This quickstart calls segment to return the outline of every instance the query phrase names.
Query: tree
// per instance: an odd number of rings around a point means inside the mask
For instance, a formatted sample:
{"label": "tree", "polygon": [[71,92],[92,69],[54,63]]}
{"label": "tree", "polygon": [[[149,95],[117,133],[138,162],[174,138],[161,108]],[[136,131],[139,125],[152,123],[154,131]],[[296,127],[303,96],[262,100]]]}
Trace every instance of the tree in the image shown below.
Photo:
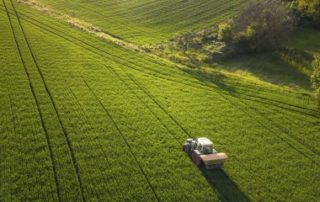
{"label": "tree", "polygon": [[292,6],[291,6],[299,17],[302,22],[302,23],[311,22],[312,22],[313,25],[319,28],[320,26],[320,0],[293,0],[292,2]]}
{"label": "tree", "polygon": [[293,19],[289,10],[284,4],[281,0],[264,0],[254,4],[250,6],[242,13],[232,21],[225,24],[219,25],[218,38],[224,41],[227,43],[231,40],[233,44],[240,50],[247,52],[261,52],[273,50],[279,47],[281,40],[287,36],[291,32],[293,28]]}

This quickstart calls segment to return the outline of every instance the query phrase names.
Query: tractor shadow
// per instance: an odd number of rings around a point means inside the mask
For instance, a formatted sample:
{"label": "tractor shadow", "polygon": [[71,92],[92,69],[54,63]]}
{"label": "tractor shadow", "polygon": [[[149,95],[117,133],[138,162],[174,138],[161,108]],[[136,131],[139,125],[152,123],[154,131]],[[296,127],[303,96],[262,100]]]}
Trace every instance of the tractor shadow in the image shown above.
{"label": "tractor shadow", "polygon": [[205,177],[207,181],[211,186],[213,190],[215,190],[218,194],[219,199],[224,202],[236,201],[239,202],[247,202],[251,200],[246,196],[244,192],[240,190],[240,189],[225,172],[225,171],[221,169],[213,170],[207,170],[203,167],[200,168],[200,169],[202,173]]}

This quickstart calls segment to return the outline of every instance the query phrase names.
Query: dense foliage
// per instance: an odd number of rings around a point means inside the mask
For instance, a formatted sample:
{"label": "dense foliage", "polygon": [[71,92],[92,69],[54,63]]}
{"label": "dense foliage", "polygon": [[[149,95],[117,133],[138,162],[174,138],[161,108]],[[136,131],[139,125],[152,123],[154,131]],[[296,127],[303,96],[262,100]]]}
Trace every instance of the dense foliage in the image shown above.
{"label": "dense foliage", "polygon": [[267,0],[253,4],[246,9],[236,18],[220,25],[218,31],[218,39],[225,42],[230,45],[235,46],[236,52],[254,52],[252,53],[263,52],[273,50],[279,47],[281,40],[285,38],[292,31],[293,25],[293,21],[289,11],[282,3],[280,0]]}
{"label": "dense foliage", "polygon": [[291,7],[295,12],[301,24],[312,26],[319,28],[320,28],[320,0],[293,0],[291,3]]}

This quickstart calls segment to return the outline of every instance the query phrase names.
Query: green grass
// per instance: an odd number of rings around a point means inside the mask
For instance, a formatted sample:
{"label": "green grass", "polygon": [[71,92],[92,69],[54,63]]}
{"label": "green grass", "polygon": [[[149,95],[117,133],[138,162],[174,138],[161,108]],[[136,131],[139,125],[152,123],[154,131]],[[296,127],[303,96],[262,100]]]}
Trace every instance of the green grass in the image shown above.
{"label": "green grass", "polygon": [[166,0],[162,1],[154,0],[144,0],[122,1],[113,0],[95,1],[64,1],[60,0],[54,1],[40,0],[40,2],[57,10],[91,23],[101,28],[106,31],[126,40],[132,42],[139,44],[154,44],[172,38],[180,33],[187,32],[195,29],[198,30],[221,21],[238,13],[245,4],[246,0],[230,0],[227,2],[223,0],[204,0],[198,1]]}
{"label": "green grass", "polygon": [[222,63],[220,69],[227,70],[230,72],[245,72],[255,77],[260,80],[282,86],[310,91],[311,87],[310,77],[313,71],[312,63],[315,55],[320,55],[320,32],[316,30],[298,28],[283,44],[286,49],[267,54],[256,54],[244,56],[232,59]]}
{"label": "green grass", "polygon": [[[1,80],[0,85],[0,144],[1,148],[0,173],[0,201],[45,200],[78,201],[85,198],[89,201],[121,200],[150,201],[207,201],[230,200],[277,201],[319,201],[319,148],[320,116],[314,98],[298,91],[246,81],[216,72],[209,73],[181,67],[162,59],[131,51],[101,40],[24,6],[16,4],[20,23],[9,0],[5,0],[10,16],[10,21],[1,0],[0,7],[1,48],[0,53]],[[189,135],[194,137],[207,136],[213,140],[218,150],[227,152],[230,158],[222,172],[217,171],[210,173],[200,171],[181,150],[181,145]]]}

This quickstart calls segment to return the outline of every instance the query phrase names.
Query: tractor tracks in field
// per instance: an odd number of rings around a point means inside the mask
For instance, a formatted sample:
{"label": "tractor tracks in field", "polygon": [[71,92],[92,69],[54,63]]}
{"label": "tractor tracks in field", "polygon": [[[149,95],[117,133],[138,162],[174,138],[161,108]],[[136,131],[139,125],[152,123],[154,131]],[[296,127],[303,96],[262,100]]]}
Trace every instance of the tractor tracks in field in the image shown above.
{"label": "tractor tracks in field", "polygon": [[[167,126],[155,112],[143,101],[141,97],[137,95],[137,94],[134,90],[112,67],[110,67],[104,66],[107,68],[125,85],[127,89],[131,91],[140,102],[141,103],[149,110],[152,114],[161,124],[170,134],[176,134],[170,130]],[[158,105],[169,117],[173,119],[176,124],[185,132],[183,133],[189,134],[189,132],[175,119],[160,105]],[[130,74],[126,73],[127,77],[141,90],[145,93],[145,91],[141,88]],[[180,144],[179,139],[178,141],[177,137],[173,136],[179,143]]]}
{"label": "tractor tracks in field", "polygon": [[[74,98],[76,103],[81,111],[83,115],[84,116],[80,116],[85,119],[85,123],[90,123],[91,121],[91,120],[88,116],[84,109],[83,109],[82,105],[79,101],[79,96],[76,96],[74,92],[70,86],[69,89],[71,95],[72,93],[73,98]],[[110,168],[111,169],[110,155],[109,157],[107,154],[108,152],[105,151],[103,146],[98,139],[99,138],[95,138],[96,141],[97,139],[97,145],[98,145],[102,155],[106,161],[109,169]],[[110,176],[113,182],[115,182],[118,187],[120,187],[120,182],[116,179],[115,175],[112,175]],[[118,192],[120,190],[116,189],[119,195],[123,198],[122,201],[125,198],[122,192]],[[112,194],[107,187],[106,189],[110,195],[111,196]],[[89,124],[91,129],[93,129],[92,125],[90,124]],[[84,136],[88,137],[87,135]],[[91,93],[90,89],[89,90]]]}
{"label": "tractor tracks in field", "polygon": [[[250,90],[246,88],[245,90],[241,89],[241,95],[250,99],[255,99],[256,102],[269,102],[273,105],[277,106],[281,108],[287,108],[287,110],[291,110],[300,113],[318,118],[320,115],[318,111],[309,108],[305,108],[300,106],[288,103],[284,103],[284,102],[278,100],[268,99],[268,98],[255,95],[255,96],[248,94],[246,91]],[[68,36],[69,37],[79,42],[97,50],[98,52],[97,54],[102,55],[98,53],[103,52],[110,55],[111,56],[115,56],[105,51],[91,45],[82,40],[76,38],[72,36],[69,36],[64,32],[58,30],[49,25],[47,25],[37,20],[22,13],[21,14],[21,15],[30,19],[24,19],[27,21],[32,24],[53,34],[63,38],[68,41],[76,45],[86,49],[88,50],[88,48],[78,44],[62,35],[52,32],[53,29],[54,30]],[[156,74],[154,74],[148,73],[140,69],[131,66],[130,68],[145,74],[160,78],[159,75],[160,74],[167,77],[169,75],[166,75],[158,71],[151,70],[149,69],[151,71]],[[198,84],[200,83],[194,81],[186,82],[183,81],[182,83],[186,83],[186,85],[192,86],[196,88],[200,88],[199,87],[204,85],[205,86],[210,88],[205,90],[211,90],[215,87],[211,85]],[[152,61],[148,61],[148,62],[156,64],[158,62]],[[177,82],[177,81],[173,79],[168,79],[173,82]],[[155,57],[159,58],[159,57],[152,55],[150,55],[151,58]],[[120,47],[127,48],[124,46],[122,46],[118,44]],[[36,22],[42,25],[39,25],[33,22]],[[52,30],[47,29],[46,27],[48,27]],[[178,67],[177,68],[181,70],[181,69],[182,68]],[[193,84],[197,85],[197,87],[193,85]],[[282,105],[286,106],[288,107],[283,107]],[[92,52],[96,52],[91,50],[90,50]],[[179,83],[181,83],[180,80]],[[167,79],[169,78],[164,78]],[[294,108],[296,109],[291,109]]]}
{"label": "tractor tracks in field", "polygon": [[[73,44],[81,47],[93,53],[104,57],[108,55],[110,59],[124,66],[125,68],[132,69],[146,75],[149,75],[160,79],[164,79],[173,82],[186,85],[198,89],[200,89],[216,93],[218,93],[211,88],[220,88],[215,86],[209,85],[201,84],[195,81],[184,81],[184,80],[180,82],[176,80],[167,77],[170,77],[158,71],[151,70],[153,73],[143,71],[143,70],[136,68],[134,64],[129,65],[130,62],[126,63],[118,59],[115,55],[98,48],[80,39],[78,39],[63,32],[52,27],[48,25],[45,25],[39,21],[37,22],[43,25],[39,25],[29,20],[29,22],[40,28],[44,29],[49,32],[66,40]],[[270,99],[266,99],[266,98],[243,94],[245,96],[249,97],[249,99],[253,99],[257,102],[263,101],[266,105],[270,103],[275,106],[281,107],[281,105],[287,105],[291,108],[291,107],[303,110],[309,110],[313,113],[299,111],[299,113],[306,113],[305,115],[313,116],[314,117],[318,117],[318,113],[316,116],[314,113],[315,111],[311,109],[307,109],[299,106],[286,103]],[[233,95],[227,92],[228,96],[235,97],[233,98],[240,99]],[[226,96],[219,92],[219,93],[224,99],[228,99]],[[228,102],[237,109],[238,109],[233,102]],[[296,147],[287,142],[287,144],[294,149]],[[267,126],[263,126],[266,128],[271,132]],[[240,110],[244,112],[249,115],[246,111]],[[154,63],[154,61],[150,61],[148,62]],[[286,142],[283,138],[279,137]],[[49,30],[48,27],[51,29],[53,30]],[[54,32],[59,32],[58,34]],[[253,117],[250,115],[251,119]],[[304,152],[299,152],[302,154]],[[77,41],[78,43],[74,42]]]}
{"label": "tractor tracks in field", "polygon": [[[316,157],[319,157],[319,153],[315,148],[298,138],[296,138],[289,134],[289,133],[285,128],[280,126],[273,121],[268,118],[265,118],[268,122],[275,126],[280,132],[281,133],[286,135],[288,137],[280,137],[280,135],[276,135],[277,131],[265,125],[260,121],[256,120],[257,123],[264,128],[273,134],[284,142],[290,147],[295,150],[299,153],[313,162],[317,165],[319,165],[319,163],[313,159],[313,158],[301,151],[295,146],[292,144],[298,144],[302,145],[305,149],[310,151],[312,154],[310,155],[316,155]],[[238,107],[236,103],[232,102],[228,96],[229,96],[238,100],[237,101],[241,103],[251,110],[252,110],[256,111],[259,116],[264,118],[265,117],[261,114],[259,110],[255,110],[245,102],[230,93],[226,95],[218,91],[215,91],[218,95],[228,102],[231,106],[237,110],[241,111],[245,114],[252,119],[255,119],[253,115],[240,107]],[[170,119],[186,133],[186,135],[190,135],[182,125],[165,109],[163,107],[154,97],[148,90],[138,83],[136,79],[132,79],[141,90],[143,90],[146,95],[160,108],[161,108],[164,113],[168,115]],[[287,139],[291,139],[296,143],[290,143]]]}
{"label": "tractor tracks in field", "polygon": [[[190,132],[188,132],[186,128],[182,126],[182,124],[172,115],[165,109],[149,91],[134,78],[135,77],[131,75],[127,73],[126,73],[128,78],[150,99],[165,113],[175,124],[175,125],[179,127],[185,135],[189,138],[196,138],[192,136]],[[152,110],[151,108],[146,105],[146,104],[133,90],[120,76],[116,71],[111,68],[109,69],[128,87],[138,98],[158,120],[167,130],[171,135],[174,139],[175,138],[178,144],[182,144],[181,143],[178,138],[174,134],[163,122]],[[222,171],[222,176],[223,174],[226,178],[230,179],[229,177],[226,173]],[[232,183],[234,187],[238,187],[236,183],[231,180],[230,181],[230,183]],[[208,171],[201,171],[204,172],[206,179],[208,176]],[[241,160],[235,158],[235,160],[241,163]],[[266,189],[270,192],[269,188],[265,186],[265,190]],[[247,170],[252,170],[245,166]],[[258,177],[262,182],[263,182],[262,178]],[[219,197],[223,197],[225,196],[221,196]]]}
{"label": "tractor tracks in field", "polygon": [[160,201],[160,199],[155,190],[153,186],[150,181],[150,180],[148,176],[144,170],[140,162],[134,153],[132,149],[125,136],[120,129],[118,125],[109,111],[109,109],[102,103],[101,99],[97,96],[93,90],[85,80],[83,78],[83,81],[92,94],[99,103],[99,104],[103,109],[109,118],[112,122],[118,133],[128,148],[131,154],[135,161],[145,178],[155,197],[157,201]]}
{"label": "tractor tracks in field", "polygon": [[[175,134],[161,119],[142,99],[142,98],[137,95],[137,94],[123,78],[111,67],[105,66],[107,68],[122,82],[129,91],[131,91],[143,106],[145,106],[148,110],[159,122],[168,132],[176,142],[180,145],[181,143],[178,138],[178,137],[173,134]],[[86,81],[81,74],[82,73],[78,73],[81,75],[83,81],[87,87],[91,92],[99,103],[104,109],[108,116],[116,127],[119,134],[122,134],[121,136],[122,136],[126,144],[129,148],[131,152],[131,153],[134,157],[135,161],[139,162],[135,156],[124,136],[113,118],[108,110],[103,104],[99,97],[95,94],[93,90]],[[158,201],[160,201],[160,200],[156,194],[156,192],[149,181],[148,182],[148,183],[152,189]],[[148,179],[146,174],[143,172],[144,175],[146,179]],[[129,79],[129,75],[127,73],[127,75]],[[189,133],[184,129],[185,132]],[[182,127],[178,122],[177,123]],[[130,77],[131,81],[134,81],[131,79]],[[138,168],[142,168],[142,166],[140,167]]]}
{"label": "tractor tracks in field", "polygon": [[[194,88],[212,92],[217,93],[231,104],[232,106],[248,115],[250,115],[246,111],[241,109],[229,100],[226,95],[224,95],[220,92],[213,90],[212,88],[219,90],[219,87],[211,85],[205,84],[201,84],[195,81],[185,81],[183,80],[180,82],[171,78],[168,78],[168,76],[158,71],[148,69],[153,72],[153,74],[144,71],[135,67],[135,64],[130,64],[130,61],[125,62],[120,59],[115,55],[104,50],[98,48],[82,40],[69,35],[64,32],[52,27],[48,25],[44,25],[44,24],[38,21],[36,21],[42,25],[38,25],[31,21],[28,21],[31,23],[38,27],[39,27],[51,33],[52,34],[64,39],[77,46],[79,46],[95,54],[105,58],[106,54],[109,59],[123,65],[123,67],[137,71],[143,74],[148,75],[176,83],[183,84]],[[283,138],[279,137],[281,139],[286,142],[289,146],[298,151],[295,146],[294,146]],[[241,102],[243,102],[237,97],[228,92],[226,92],[228,95],[237,99]],[[261,102],[261,98],[264,102],[269,102],[269,100],[265,98],[257,97]],[[273,105],[277,106],[275,99],[270,101]],[[263,127],[271,132],[273,130],[265,126]],[[301,107],[294,105],[289,105],[290,107],[294,107],[301,108]],[[314,117],[314,114],[308,113],[304,115],[309,115]],[[251,98],[252,98],[252,95],[247,95]],[[150,61],[148,62],[154,63],[154,61]],[[305,155],[302,151],[301,154]],[[280,102],[279,104],[285,104]],[[250,116],[252,118],[251,113]]]}
{"label": "tractor tracks in field", "polygon": [[[158,102],[154,96],[133,77],[130,74],[129,76],[134,83],[154,102],[173,122],[188,136],[191,137],[190,133],[178,122],[176,118],[175,118]],[[303,145],[305,149],[309,150],[314,154],[318,156],[319,156],[319,152],[314,148],[310,145],[299,139],[291,136],[287,130],[277,124],[273,121],[266,117],[264,117],[267,121],[273,125],[275,125],[277,129],[288,136],[288,138],[292,138],[296,143]],[[293,145],[287,141],[284,137],[280,137],[276,134],[277,132],[261,123],[260,121],[256,121],[258,124],[279,138],[292,148],[316,164],[319,165],[314,159],[308,155],[302,152]],[[217,93],[227,101],[237,110],[239,110],[246,114],[251,118],[254,119],[254,116],[247,111],[242,109],[235,104],[230,101],[230,99],[218,92]],[[244,102],[239,99],[237,100],[246,106],[246,107],[252,109],[250,110],[254,110],[253,108],[246,103]],[[255,110],[258,114],[261,117],[263,117],[260,112],[261,111]]]}
{"label": "tractor tracks in field", "polygon": [[[305,157],[318,166],[320,166],[320,163],[316,159],[319,158],[319,152],[314,148],[299,139],[296,138],[289,134],[289,132],[265,116],[263,116],[259,110],[255,109],[254,109],[247,103],[238,98],[231,95],[230,96],[230,97],[234,97],[238,102],[245,106],[246,109],[250,109],[250,110],[246,110],[241,107],[236,103],[235,103],[221,93],[217,91],[217,93],[227,101],[231,106],[240,111],[241,111],[256,122],[260,126],[268,131],[272,134],[290,147],[301,155]],[[254,118],[255,116],[250,112],[248,111],[254,111],[261,119],[266,120],[272,125],[274,125],[274,127],[269,127],[264,124],[261,120],[258,120]],[[297,144],[303,146],[305,151],[309,151],[311,153],[307,154],[305,152],[301,151],[301,149],[296,146]],[[316,156],[314,160],[314,157],[311,156]],[[284,135],[279,135],[282,134]]]}
{"label": "tractor tracks in field", "polygon": [[23,58],[21,48],[18,42],[17,38],[16,33],[13,26],[11,17],[8,11],[7,6],[5,0],[2,0],[3,4],[5,8],[10,26],[13,36],[15,44],[16,45],[18,54],[24,70],[26,75],[28,79],[28,83],[33,97],[35,102],[36,106],[39,116],[41,125],[43,130],[45,134],[45,137],[49,152],[53,174],[58,201],[60,202],[61,200],[60,187],[59,181],[57,175],[55,159],[55,157],[53,153],[51,141],[44,121],[42,112],[40,108],[40,105],[35,92],[34,86],[33,86],[29,72],[27,68],[25,60]]}
{"label": "tractor tracks in field", "polygon": [[[134,78],[134,76],[127,74],[135,84],[140,90],[144,92],[144,94],[148,96],[148,98],[152,100],[164,113],[165,114],[175,123],[175,125],[179,127],[182,131],[188,138],[194,138],[192,139],[196,138],[184,127],[182,125],[174,116],[170,114],[154,96]],[[202,170],[202,171],[207,179],[210,180],[212,179],[208,179],[209,173],[208,171],[204,170]],[[237,184],[231,180],[228,181],[235,187],[239,189]],[[226,179],[230,179],[230,178],[222,169],[222,175],[225,176]],[[239,161],[239,165],[243,164],[240,160],[235,157],[234,158],[238,163]],[[266,186],[263,187],[271,193],[271,190]],[[246,168],[246,170],[250,170],[252,169],[246,166],[241,166]],[[263,183],[263,179],[258,176],[257,176],[259,180],[261,180]],[[224,198],[224,196],[220,195],[220,197]],[[177,142],[180,144],[181,144],[181,142]],[[163,122],[159,120],[161,123]],[[172,135],[175,133],[171,133]],[[152,111],[151,108],[150,111]]]}
{"label": "tractor tracks in field", "polygon": [[[277,129],[287,136],[289,138],[293,139],[296,143],[300,143],[302,145],[307,149],[308,149],[313,153],[319,156],[320,154],[319,150],[309,144],[302,139],[293,135],[291,135],[287,128],[280,125],[271,119],[266,116],[263,115],[260,110],[255,107],[249,106],[251,105],[245,102],[241,102],[245,105],[253,111],[254,111],[260,115],[260,117],[262,117],[270,123]],[[278,109],[272,109],[275,111],[280,114],[283,113]],[[286,117],[287,120],[291,120],[292,121],[293,119]]]}
{"label": "tractor tracks in field", "polygon": [[[143,74],[158,78],[192,87],[198,89],[215,92],[212,88],[218,89],[219,87],[207,84],[202,84],[198,82],[188,80],[180,79],[181,81],[175,79],[169,78],[170,76],[162,73],[162,72],[147,68],[146,69],[154,73],[147,72],[135,67],[137,65],[127,63],[121,62],[127,59],[121,60],[117,58],[118,56],[106,51],[96,47],[82,40],[72,36],[49,25],[43,23],[31,17],[21,13],[22,16],[24,16],[24,20],[43,30],[44,30],[75,45],[83,48],[95,54],[105,57],[104,53],[107,54],[111,60],[123,65],[128,68],[134,70]],[[241,96],[244,99],[248,99],[253,100],[256,102],[267,104],[271,104],[280,108],[313,117],[318,118],[320,117],[319,111],[308,108],[305,108],[300,106],[268,98],[250,94],[245,91],[251,90],[247,88],[246,89],[238,88],[241,92]],[[149,60],[150,63],[155,64],[159,64],[157,61]],[[182,71],[184,70],[181,67],[175,66]]]}
{"label": "tractor tracks in field", "polygon": [[[46,82],[43,74],[37,61],[34,53],[32,49],[21,22],[19,15],[16,10],[14,3],[10,0],[12,7],[16,17],[17,17],[18,24],[21,30],[24,40],[25,41],[33,62],[40,76],[46,92],[49,97],[50,100],[57,117],[59,124],[60,125],[66,141],[71,157],[75,171],[75,172],[80,189],[81,197],[83,201],[87,201],[84,195],[84,189],[82,179],[80,175],[80,171],[79,167],[71,141],[64,125],[61,119],[61,117],[56,105],[56,104]],[[27,68],[25,64],[24,65],[24,66],[30,82],[31,84],[31,78],[27,70]],[[50,139],[48,133],[47,128],[46,130],[45,128],[46,132],[47,139]],[[35,96],[35,92],[32,85],[32,91]],[[52,148],[50,145],[50,151],[52,154]],[[22,57],[21,51],[19,52],[20,56]],[[42,117],[42,121],[44,125],[44,121]],[[37,100],[37,105],[40,106]],[[56,180],[58,183],[57,177],[56,175]],[[61,200],[61,198],[59,195],[59,200]],[[59,193],[60,196],[60,190],[58,193]]]}
{"label": "tractor tracks in field", "polygon": [[128,76],[133,83],[143,92],[144,92],[144,94],[148,96],[148,98],[152,100],[168,117],[189,137],[191,137],[191,135],[186,128],[182,126],[182,124],[167,111],[154,97],[151,93],[136,80],[133,76],[129,74]]}
{"label": "tractor tracks in field", "polygon": [[[38,21],[37,22],[41,24],[40,26],[34,23],[37,26],[43,29],[45,29],[51,33],[64,39],[77,46],[79,46],[93,53],[101,56],[105,58],[106,54],[110,60],[112,60],[122,65],[126,68],[135,70],[143,74],[150,75],[154,77],[167,80],[173,82],[186,85],[197,89],[201,88],[203,90],[209,91],[215,93],[217,93],[225,99],[229,99],[221,93],[212,89],[213,88],[219,90],[219,87],[211,85],[205,84],[201,84],[195,81],[186,81],[182,80],[181,82],[170,78],[166,75],[158,71],[148,69],[153,72],[153,74],[144,71],[140,69],[136,68],[136,64],[130,64],[130,61],[125,62],[120,59],[115,55],[104,50],[98,48],[82,40],[69,35],[64,32],[52,27],[47,25],[42,25],[44,24]],[[265,98],[257,97],[255,100],[259,99],[259,104],[263,99],[263,103],[268,102],[272,103],[272,105],[277,106],[285,104],[285,103],[273,100],[269,100]],[[235,98],[242,102],[239,98],[229,92],[225,92],[230,96]],[[302,113],[307,113],[304,115],[315,116],[313,109],[311,114],[308,112],[299,112]],[[294,105],[289,104],[288,106],[296,108],[301,110],[301,107]],[[243,95],[252,99],[254,97],[251,95],[247,95],[245,94]],[[154,61],[150,61],[148,62],[155,63]],[[231,104],[232,106],[236,106],[232,103]],[[247,115],[249,114],[245,111],[244,111]],[[296,148],[291,145],[290,147]],[[32,21],[29,23],[33,23]],[[50,31],[48,27],[51,29]]]}
{"label": "tractor tracks in field", "polygon": [[[217,93],[216,91],[212,90],[212,86],[203,85],[195,82],[190,81],[192,82],[186,82],[183,84],[197,88],[201,87],[204,90],[209,90],[215,92],[213,93]],[[80,45],[69,39],[68,39],[64,36],[62,36],[63,38],[68,40],[70,42],[78,46],[81,46],[86,49],[90,51],[101,56],[105,56],[104,54],[100,53],[98,48],[95,47],[90,44],[84,43],[94,49],[98,51],[94,51],[87,47],[85,47],[82,45]],[[123,62],[119,64],[126,65],[123,67],[131,68],[143,73],[144,74],[146,74],[151,75],[155,77],[160,77],[157,75],[151,74],[140,70],[140,69],[133,67],[129,67],[128,64],[124,64]],[[169,80],[173,82],[177,82],[177,81],[170,78],[171,79],[167,78],[166,79],[167,75],[161,75],[160,78],[163,79]],[[230,101],[229,101],[232,106],[238,108],[240,108],[235,106],[234,102]],[[102,51],[111,56],[112,57],[113,56],[103,50]],[[251,114],[250,115],[243,111],[244,112],[252,118],[253,118]],[[265,126],[262,127],[266,128],[264,127],[269,128],[270,133],[271,132],[269,127]],[[225,95],[221,96],[225,98],[223,99],[229,99],[225,97],[224,97]],[[77,39],[73,38],[73,40],[75,40],[80,41]],[[293,105],[292,105],[292,107],[297,107]],[[52,33],[56,35],[58,34],[54,33]],[[195,85],[190,84],[192,83],[195,84]],[[233,97],[235,96],[231,95],[229,95]],[[276,135],[276,133],[272,132],[273,133]],[[237,110],[241,110],[241,111],[243,110],[239,109]],[[284,139],[281,140],[285,141]],[[158,73],[159,72],[155,73],[158,74]],[[198,86],[195,86],[196,84]],[[158,102],[157,106],[159,104]],[[179,83],[181,84],[180,81]],[[63,34],[65,34],[64,32]],[[81,43],[83,43],[82,41]],[[114,60],[113,58],[112,60]],[[160,108],[162,108],[161,106]],[[51,30],[50,31],[51,33]]]}

